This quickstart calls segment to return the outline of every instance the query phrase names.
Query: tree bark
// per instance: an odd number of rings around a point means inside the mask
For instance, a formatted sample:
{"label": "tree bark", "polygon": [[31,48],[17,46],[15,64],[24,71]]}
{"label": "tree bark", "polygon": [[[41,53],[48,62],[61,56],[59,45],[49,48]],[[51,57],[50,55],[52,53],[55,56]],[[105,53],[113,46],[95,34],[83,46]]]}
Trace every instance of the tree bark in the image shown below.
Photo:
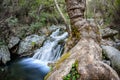
{"label": "tree bark", "polygon": [[[57,61],[55,66],[51,72],[44,78],[47,80],[64,80],[63,78],[68,74],[70,74],[71,69],[73,64],[74,64],[77,60],[78,64],[77,70],[80,76],[80,78],[76,80],[120,80],[116,72],[109,66],[101,61],[102,59],[102,50],[100,46],[99,46],[101,38],[100,37],[99,31],[98,27],[93,24],[89,24],[84,18],[85,2],[85,0],[65,0],[66,2],[67,8],[71,23],[73,29],[71,30],[75,29],[78,33],[76,34],[73,30],[73,34],[78,36],[73,37],[77,39],[74,40],[78,40],[77,44],[67,53],[63,55],[60,59],[60,60]],[[80,36],[77,38],[75,37]],[[68,55],[69,53],[69,57]]]}

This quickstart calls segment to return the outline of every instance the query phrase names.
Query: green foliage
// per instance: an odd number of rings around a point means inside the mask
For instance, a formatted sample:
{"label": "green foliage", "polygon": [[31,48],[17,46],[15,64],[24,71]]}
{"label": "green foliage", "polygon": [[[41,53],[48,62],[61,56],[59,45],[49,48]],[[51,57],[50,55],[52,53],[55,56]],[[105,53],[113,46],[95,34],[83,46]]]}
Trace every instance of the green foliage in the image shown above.
{"label": "green foliage", "polygon": [[[33,33],[38,33],[41,27],[47,27],[54,24],[63,24],[63,21],[57,10],[55,6],[54,0],[44,0],[46,1],[40,0],[18,0],[18,2],[16,1],[9,0],[5,0],[1,3],[1,10],[2,8],[5,9],[1,12],[4,12],[2,13],[8,16],[5,16],[1,17],[1,19],[10,16],[6,21],[7,25],[8,23],[8,27],[16,26],[15,30],[19,30],[14,32],[21,37],[19,38],[22,38],[26,36],[26,35],[35,34]],[[66,16],[68,19],[67,13],[65,9],[66,9],[64,0],[58,0],[59,5],[62,11]],[[2,7],[4,5],[3,2],[6,3],[5,5],[7,7],[5,8]],[[26,27],[24,30],[23,27]]]}
{"label": "green foliage", "polygon": [[18,21],[19,20],[15,17],[12,16],[7,19],[6,18],[6,22],[9,24],[7,25],[13,26],[17,25]]}
{"label": "green foliage", "polygon": [[54,5],[54,1],[53,0],[49,0],[45,1],[39,0],[40,3],[45,5],[46,6],[51,7],[49,6]]}
{"label": "green foliage", "polygon": [[52,71],[53,70],[53,66],[48,66],[50,67],[50,71]]}
{"label": "green foliage", "polygon": [[80,39],[81,38],[80,33],[76,26],[72,26],[71,29],[72,27],[72,34],[75,38]]}
{"label": "green foliage", "polygon": [[[33,19],[31,20],[35,20],[30,24],[30,28],[32,29],[29,29],[33,31],[31,32],[35,32],[42,27],[51,26],[49,25],[55,24],[59,24],[63,23],[63,22],[59,14],[59,13],[56,8],[53,0],[41,1],[43,0],[33,0],[35,1],[31,0],[33,1],[30,0],[26,1],[27,0],[22,1],[24,0],[20,1],[21,6],[25,7],[25,5],[28,9],[28,5],[30,10],[28,13],[28,17],[29,16]],[[67,14],[65,10],[65,4],[64,0],[60,0],[62,1],[59,1],[61,9],[67,17],[69,17],[65,14]],[[39,11],[39,6],[41,6],[42,4],[42,8],[39,15],[38,13],[37,15],[38,9]],[[29,2],[27,1],[31,1],[31,3],[27,3]]]}
{"label": "green foliage", "polygon": [[[55,6],[54,0],[49,0],[45,1],[39,0],[20,0],[19,3],[20,6],[26,10],[28,10],[28,16],[32,17],[34,19],[34,23],[39,22],[41,23],[41,26],[47,26],[49,24],[57,24],[61,22],[58,20],[62,20],[60,16],[58,11],[57,10]],[[68,17],[67,14],[66,10],[64,9],[66,9],[64,0],[60,0],[59,2],[58,0],[59,6],[60,6],[63,13],[65,14],[66,18]],[[40,12],[40,14],[37,14],[38,11],[39,13],[39,7],[42,6],[42,8]]]}
{"label": "green foliage", "polygon": [[30,31],[33,33],[37,32],[43,25],[42,23],[38,22],[34,23],[33,22],[30,26]]}
{"label": "green foliage", "polygon": [[87,18],[94,18],[96,15],[96,13],[100,13],[101,15],[100,19],[101,17],[104,21],[105,25],[112,23],[116,24],[120,24],[119,22],[120,18],[120,0],[90,0],[88,1],[87,2]]}
{"label": "green foliage", "polygon": [[115,0],[113,6],[112,21],[112,23],[113,23],[115,27],[119,28],[120,24],[120,0]]}
{"label": "green foliage", "polygon": [[61,63],[67,59],[70,55],[70,52],[63,54],[59,60],[57,61],[55,65],[56,69],[58,69],[59,68]]}
{"label": "green foliage", "polygon": [[36,44],[36,42],[31,42],[31,45],[34,47]]}
{"label": "green foliage", "polygon": [[78,66],[78,61],[74,61],[76,62],[73,64],[72,63],[72,67],[69,73],[70,74],[68,74],[62,79],[65,80],[78,80],[80,77],[80,75],[77,70]]}
{"label": "green foliage", "polygon": [[36,42],[31,42],[32,48],[33,49],[40,47],[38,43],[37,45]]}
{"label": "green foliage", "polygon": [[120,6],[120,0],[115,0],[115,4],[116,6]]}
{"label": "green foliage", "polygon": [[[91,0],[87,2],[87,18],[95,18],[95,17],[104,19],[105,22],[107,22],[108,21],[109,22],[111,20],[110,14],[111,14],[111,2],[110,2],[111,0]],[[109,21],[108,20],[109,20]]]}
{"label": "green foliage", "polygon": [[5,42],[1,40],[0,41],[0,46],[5,45]]}

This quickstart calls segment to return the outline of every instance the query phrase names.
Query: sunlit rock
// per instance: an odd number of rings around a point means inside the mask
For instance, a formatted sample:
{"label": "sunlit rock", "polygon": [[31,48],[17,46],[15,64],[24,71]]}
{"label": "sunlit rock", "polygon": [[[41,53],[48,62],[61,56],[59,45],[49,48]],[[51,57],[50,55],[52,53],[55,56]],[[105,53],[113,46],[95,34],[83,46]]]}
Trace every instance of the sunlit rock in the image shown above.
{"label": "sunlit rock", "polygon": [[36,46],[41,46],[41,45],[45,39],[45,36],[31,35],[25,38],[25,39],[21,41],[19,45],[18,54],[26,53],[32,50],[32,48],[34,48]]}
{"label": "sunlit rock", "polygon": [[102,46],[104,53],[106,56],[107,57],[110,59],[112,67],[117,71],[120,76],[120,51],[119,51],[113,47],[109,46],[103,46],[102,44]]}

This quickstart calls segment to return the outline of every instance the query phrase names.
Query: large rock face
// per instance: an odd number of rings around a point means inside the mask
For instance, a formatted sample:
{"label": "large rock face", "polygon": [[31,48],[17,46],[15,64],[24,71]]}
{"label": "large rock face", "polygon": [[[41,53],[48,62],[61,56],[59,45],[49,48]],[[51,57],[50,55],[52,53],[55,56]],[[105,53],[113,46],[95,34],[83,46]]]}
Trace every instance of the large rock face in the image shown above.
{"label": "large rock face", "polygon": [[41,46],[41,45],[45,39],[45,36],[32,35],[27,37],[22,41],[21,41],[19,45],[18,54],[27,53],[31,51],[33,47],[37,46]]}
{"label": "large rock face", "polygon": [[120,77],[120,51],[119,51],[113,47],[109,46],[103,46],[102,44],[102,47],[104,51],[104,53],[106,56],[107,57],[110,59],[112,66],[118,73]]}
{"label": "large rock face", "polygon": [[10,60],[10,53],[7,46],[3,45],[1,45],[0,48],[0,61],[1,59],[4,64],[6,63],[6,62]]}

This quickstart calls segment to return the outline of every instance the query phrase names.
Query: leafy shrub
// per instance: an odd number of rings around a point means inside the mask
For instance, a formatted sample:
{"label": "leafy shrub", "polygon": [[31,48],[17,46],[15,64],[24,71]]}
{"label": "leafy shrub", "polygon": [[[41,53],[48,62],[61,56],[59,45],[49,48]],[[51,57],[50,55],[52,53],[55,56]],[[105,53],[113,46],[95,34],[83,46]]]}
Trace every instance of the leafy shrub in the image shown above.
{"label": "leafy shrub", "polygon": [[0,41],[0,46],[5,45],[6,45],[5,41],[1,40]]}
{"label": "leafy shrub", "polygon": [[69,73],[70,74],[68,74],[62,79],[65,80],[78,80],[80,77],[80,75],[77,70],[78,65],[78,61],[76,61],[73,65],[72,63],[72,67]]}
{"label": "leafy shrub", "polygon": [[5,21],[7,22],[9,26],[16,26],[18,22],[18,19],[15,17],[12,16],[10,17]]}
{"label": "leafy shrub", "polygon": [[43,25],[42,23],[38,22],[34,23],[33,22],[30,26],[30,31],[33,33],[37,32]]}

